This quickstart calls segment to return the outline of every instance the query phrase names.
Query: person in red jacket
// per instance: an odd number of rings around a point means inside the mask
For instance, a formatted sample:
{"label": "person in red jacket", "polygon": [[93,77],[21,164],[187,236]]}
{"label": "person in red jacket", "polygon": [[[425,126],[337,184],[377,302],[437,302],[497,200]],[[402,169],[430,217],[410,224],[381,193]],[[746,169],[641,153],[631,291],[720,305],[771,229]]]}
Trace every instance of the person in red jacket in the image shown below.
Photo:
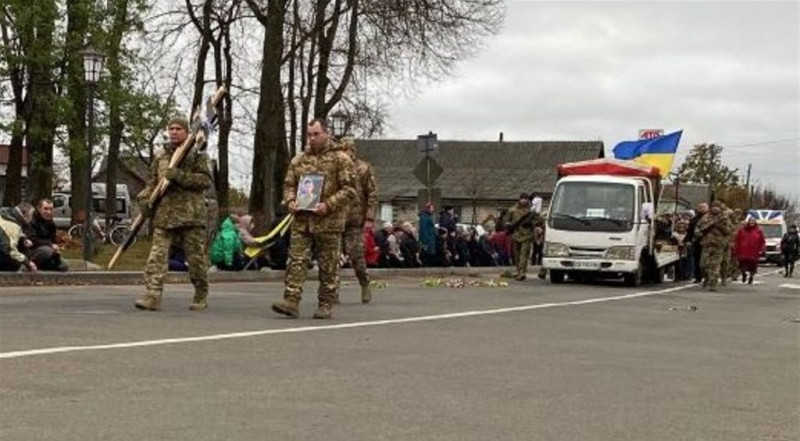
{"label": "person in red jacket", "polygon": [[371,268],[375,268],[379,266],[380,253],[380,249],[377,245],[372,228],[364,227],[363,232],[364,243],[365,261],[367,266]]}
{"label": "person in red jacket", "polygon": [[734,254],[739,262],[742,273],[742,282],[747,281],[748,284],[752,284],[754,275],[757,271],[759,256],[765,249],[765,238],[763,232],[756,222],[755,218],[750,218],[744,226],[740,228],[735,239],[734,250]]}

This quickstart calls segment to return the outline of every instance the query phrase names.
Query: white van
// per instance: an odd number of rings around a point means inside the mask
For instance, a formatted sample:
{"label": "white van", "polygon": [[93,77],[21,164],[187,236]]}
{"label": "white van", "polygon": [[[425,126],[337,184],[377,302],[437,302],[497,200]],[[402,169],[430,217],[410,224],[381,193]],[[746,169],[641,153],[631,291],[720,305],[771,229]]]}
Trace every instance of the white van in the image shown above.
{"label": "white van", "polygon": [[[71,226],[72,211],[70,206],[71,194],[71,190],[68,186],[63,189],[53,193],[52,198],[54,209],[54,221],[57,227],[65,229]],[[106,183],[92,183],[93,203],[93,215],[101,225],[104,225],[106,214]],[[116,204],[115,211],[117,216],[121,219],[129,219],[131,216],[131,198],[126,184],[116,184]]]}
{"label": "white van", "polygon": [[754,218],[764,234],[766,243],[765,252],[760,258],[760,263],[773,263],[781,266],[782,258],[780,244],[782,237],[787,233],[788,229],[785,217],[785,211],[781,210],[773,210],[758,209],[747,211],[746,219]]}

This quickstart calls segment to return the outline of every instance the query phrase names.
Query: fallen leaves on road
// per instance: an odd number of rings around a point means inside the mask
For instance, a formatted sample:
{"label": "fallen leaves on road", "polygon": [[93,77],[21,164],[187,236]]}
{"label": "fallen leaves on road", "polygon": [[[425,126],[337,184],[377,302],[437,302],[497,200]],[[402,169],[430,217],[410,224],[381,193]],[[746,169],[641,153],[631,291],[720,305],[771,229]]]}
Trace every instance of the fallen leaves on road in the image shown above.
{"label": "fallen leaves on road", "polygon": [[667,309],[670,311],[690,311],[695,312],[698,308],[694,305],[688,305],[690,306],[671,307]]}
{"label": "fallen leaves on road", "polygon": [[468,287],[482,287],[501,288],[509,286],[508,282],[495,279],[481,279],[465,281],[463,278],[451,278],[447,279],[434,277],[428,277],[422,281],[420,285],[424,287],[445,287],[458,289]]}
{"label": "fallen leaves on road", "polygon": [[371,281],[370,282],[370,287],[377,289],[384,289],[388,287],[388,283],[383,281],[379,281],[373,280]]}

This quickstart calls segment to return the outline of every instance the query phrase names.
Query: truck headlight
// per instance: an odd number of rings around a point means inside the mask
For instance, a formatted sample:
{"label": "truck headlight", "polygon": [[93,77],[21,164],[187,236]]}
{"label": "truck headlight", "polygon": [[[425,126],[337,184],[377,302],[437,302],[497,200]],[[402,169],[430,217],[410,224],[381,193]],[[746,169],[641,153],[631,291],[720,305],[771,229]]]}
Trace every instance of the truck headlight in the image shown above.
{"label": "truck headlight", "polygon": [[547,257],[565,257],[569,256],[569,248],[565,244],[552,242],[545,242],[544,255]]}
{"label": "truck headlight", "polygon": [[604,256],[605,259],[614,260],[636,260],[635,255],[635,247],[631,246],[614,246],[607,249]]}

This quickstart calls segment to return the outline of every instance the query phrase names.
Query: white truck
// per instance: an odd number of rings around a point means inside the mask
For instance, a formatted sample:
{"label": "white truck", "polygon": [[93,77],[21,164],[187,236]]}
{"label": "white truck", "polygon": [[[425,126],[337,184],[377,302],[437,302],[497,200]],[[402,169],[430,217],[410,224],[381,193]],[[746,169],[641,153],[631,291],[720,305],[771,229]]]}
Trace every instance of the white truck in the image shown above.
{"label": "white truck", "polygon": [[566,277],[577,280],[600,278],[622,277],[628,286],[638,286],[644,281],[658,283],[662,281],[666,270],[679,261],[678,247],[665,242],[657,242],[655,235],[655,215],[660,194],[660,176],[658,168],[648,167],[613,159],[599,159],[558,165],[559,175],[547,218],[543,267],[548,270],[551,283],[562,283]]}

